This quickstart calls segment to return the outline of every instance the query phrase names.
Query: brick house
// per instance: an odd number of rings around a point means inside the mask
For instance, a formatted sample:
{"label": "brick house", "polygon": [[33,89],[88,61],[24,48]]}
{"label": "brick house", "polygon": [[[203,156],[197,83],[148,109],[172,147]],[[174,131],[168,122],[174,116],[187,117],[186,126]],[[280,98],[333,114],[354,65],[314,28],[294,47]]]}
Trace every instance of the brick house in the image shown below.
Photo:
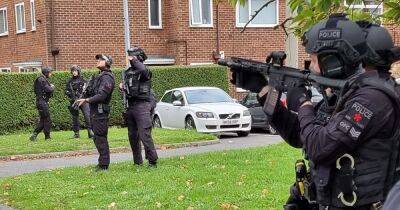
{"label": "brick house", "polygon": [[[227,0],[202,0],[129,0],[129,10],[131,43],[141,45],[150,56],[149,64],[159,65],[166,64],[192,64],[213,63],[220,54],[227,56],[239,56],[261,60],[265,59],[267,52],[275,50],[286,50],[289,54],[288,64],[292,66],[302,66],[303,61],[306,56],[301,46],[295,38],[291,37],[287,39],[282,29],[272,29],[276,25],[283,22],[290,14],[286,6],[287,1],[277,0],[260,13],[245,32],[241,33],[244,24],[249,20],[249,16],[267,0],[248,0],[246,6],[230,6]],[[72,64],[77,64],[85,68],[92,68],[95,64],[94,55],[98,53],[105,53],[112,56],[116,67],[121,67],[125,65],[123,8],[123,0],[1,0],[0,5],[0,72],[22,72],[38,70],[42,66],[50,66],[58,70],[65,70]],[[399,29],[392,30],[393,34],[399,44]]]}

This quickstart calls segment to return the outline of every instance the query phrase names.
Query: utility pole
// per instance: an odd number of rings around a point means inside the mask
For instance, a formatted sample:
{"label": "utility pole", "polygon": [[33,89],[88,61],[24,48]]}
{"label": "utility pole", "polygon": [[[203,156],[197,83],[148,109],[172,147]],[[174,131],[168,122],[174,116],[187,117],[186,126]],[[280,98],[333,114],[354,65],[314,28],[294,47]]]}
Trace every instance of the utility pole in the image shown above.
{"label": "utility pole", "polygon": [[[125,49],[125,53],[127,56],[127,51],[130,47],[130,30],[129,13],[129,7],[128,0],[123,0],[123,4],[124,22],[124,33]],[[129,62],[126,62],[126,67],[129,68],[130,66]]]}

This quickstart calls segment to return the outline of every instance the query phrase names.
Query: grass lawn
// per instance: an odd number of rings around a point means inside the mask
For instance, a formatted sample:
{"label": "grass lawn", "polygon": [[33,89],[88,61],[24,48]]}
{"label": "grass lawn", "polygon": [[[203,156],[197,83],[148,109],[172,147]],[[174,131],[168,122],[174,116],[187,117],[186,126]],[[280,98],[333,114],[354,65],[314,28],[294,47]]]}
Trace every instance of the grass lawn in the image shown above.
{"label": "grass lawn", "polygon": [[[34,154],[51,152],[70,151],[91,149],[95,149],[95,147],[92,139],[88,139],[86,130],[81,131],[81,139],[71,139],[73,132],[71,131],[66,131],[52,132],[52,141],[45,141],[42,132],[38,137],[38,141],[34,142],[29,141],[30,134],[17,134],[0,136],[0,156],[7,156],[21,154]],[[179,143],[193,141],[203,141],[216,139],[215,136],[208,134],[201,134],[194,131],[182,130],[153,129],[153,137],[156,145],[164,144]],[[127,128],[121,128],[113,127],[109,129],[108,139],[111,148],[120,147],[129,147],[128,134]]]}
{"label": "grass lawn", "polygon": [[33,174],[23,175],[0,180],[0,202],[19,209],[105,209],[109,208],[128,209],[153,209],[157,208],[176,209],[225,209],[238,207],[242,209],[281,209],[288,197],[289,187],[294,181],[294,162],[301,157],[301,152],[284,144],[280,144],[267,147],[243,150],[211,153],[164,159],[160,159],[158,169],[150,169],[144,166],[139,167],[129,163],[112,164],[109,171],[96,173],[91,167],[79,167],[40,172]]}

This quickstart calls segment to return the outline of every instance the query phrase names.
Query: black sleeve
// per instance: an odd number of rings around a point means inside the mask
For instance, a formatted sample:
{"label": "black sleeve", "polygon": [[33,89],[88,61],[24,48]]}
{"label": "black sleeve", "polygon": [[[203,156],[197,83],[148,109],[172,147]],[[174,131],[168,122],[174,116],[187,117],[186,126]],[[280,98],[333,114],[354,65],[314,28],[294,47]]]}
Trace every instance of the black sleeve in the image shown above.
{"label": "black sleeve", "polygon": [[139,72],[141,76],[140,80],[142,81],[146,81],[152,78],[150,77],[152,76],[150,71],[148,70],[144,64],[138,61],[137,60],[134,64],[134,66],[135,70]]}
{"label": "black sleeve", "polygon": [[74,90],[71,90],[71,85],[70,84],[71,80],[69,80],[66,85],[65,89],[65,93],[68,98],[72,98],[72,91]]}
{"label": "black sleeve", "polygon": [[285,107],[282,104],[278,103],[274,114],[273,115],[268,117],[270,123],[273,128],[277,130],[280,135],[287,143],[293,147],[298,148],[302,148],[303,146],[302,142],[300,138],[300,127],[297,114],[291,112]]}
{"label": "black sleeve", "polygon": [[383,93],[377,90],[370,88],[361,88],[353,94],[345,104],[344,109],[332,117],[326,126],[322,126],[314,122],[315,114],[314,110],[311,105],[307,105],[300,108],[298,116],[301,130],[301,138],[306,149],[309,158],[316,163],[333,161],[345,153],[354,150],[360,144],[371,138],[390,127],[393,122],[394,114],[393,106],[389,98]]}
{"label": "black sleeve", "polygon": [[40,81],[43,89],[44,91],[44,92],[48,93],[52,93],[54,90],[55,89],[51,87],[49,82],[44,78],[42,77]]}

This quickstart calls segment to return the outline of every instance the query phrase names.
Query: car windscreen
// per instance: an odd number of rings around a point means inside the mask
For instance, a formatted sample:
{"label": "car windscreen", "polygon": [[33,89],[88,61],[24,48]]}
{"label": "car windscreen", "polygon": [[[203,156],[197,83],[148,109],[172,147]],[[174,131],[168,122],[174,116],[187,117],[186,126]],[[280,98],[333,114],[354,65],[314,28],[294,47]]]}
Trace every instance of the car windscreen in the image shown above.
{"label": "car windscreen", "polygon": [[234,102],[233,101],[230,96],[226,94],[223,90],[217,89],[198,89],[196,90],[189,90],[185,91],[185,93],[188,104],[210,103],[230,102]]}

